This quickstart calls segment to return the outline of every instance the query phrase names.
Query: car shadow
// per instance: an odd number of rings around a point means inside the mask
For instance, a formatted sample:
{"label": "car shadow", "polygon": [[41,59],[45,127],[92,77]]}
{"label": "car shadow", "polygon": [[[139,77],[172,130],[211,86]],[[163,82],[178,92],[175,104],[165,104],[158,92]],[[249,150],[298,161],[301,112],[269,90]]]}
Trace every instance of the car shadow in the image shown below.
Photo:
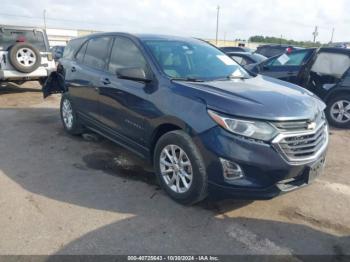
{"label": "car shadow", "polygon": [[[161,217],[156,215],[148,217],[141,213],[130,219],[110,224],[90,232],[62,247],[55,255],[79,254],[108,255],[128,255],[132,254],[161,255],[167,254],[178,255],[190,254],[195,255],[207,254],[214,255],[278,255],[278,259],[285,255],[286,261],[305,261],[311,255],[320,257],[313,257],[314,261],[324,261],[326,255],[333,256],[333,261],[347,261],[345,256],[350,254],[350,237],[339,237],[325,233],[305,225],[245,217],[225,218],[216,218],[214,212],[206,223],[200,223],[195,227],[188,225],[178,216],[179,223],[170,220],[163,221]],[[227,258],[227,261],[232,261],[232,258]],[[268,257],[266,261],[272,261]],[[167,212],[163,216],[167,217]]]}
{"label": "car shadow", "polygon": [[14,83],[8,83],[4,84],[1,84],[0,89],[0,95],[7,94],[25,93],[28,92],[42,92],[41,88],[37,88],[23,87]]}
{"label": "car shadow", "polygon": [[[231,217],[225,213],[248,206],[253,202],[232,200],[227,201],[205,201],[198,205],[189,207],[176,204],[160,190],[151,167],[145,161],[104,139],[92,136],[90,138],[74,137],[67,135],[62,128],[57,109],[45,108],[18,108],[16,109],[0,109],[0,123],[6,119],[8,124],[0,129],[0,137],[6,137],[0,144],[0,170],[10,179],[32,194],[62,202],[90,209],[105,211],[117,214],[114,222],[83,235],[60,248],[57,254],[128,254],[132,253],[145,254],[201,254],[205,253],[216,254],[329,254],[340,255],[350,252],[350,237],[341,237],[320,231],[309,226],[270,220],[265,220],[239,216]],[[61,230],[70,230],[68,226]]]}

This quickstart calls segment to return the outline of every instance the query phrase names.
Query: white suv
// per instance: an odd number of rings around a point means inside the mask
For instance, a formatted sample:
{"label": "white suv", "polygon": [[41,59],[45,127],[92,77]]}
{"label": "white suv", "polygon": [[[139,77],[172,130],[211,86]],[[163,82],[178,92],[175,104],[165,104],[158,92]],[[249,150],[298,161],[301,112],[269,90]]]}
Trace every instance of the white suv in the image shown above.
{"label": "white suv", "polygon": [[9,26],[0,26],[0,82],[9,82],[22,83],[26,81],[38,80],[43,85],[51,72],[57,70],[51,53],[49,50],[49,45],[46,33],[43,29],[36,28]]}

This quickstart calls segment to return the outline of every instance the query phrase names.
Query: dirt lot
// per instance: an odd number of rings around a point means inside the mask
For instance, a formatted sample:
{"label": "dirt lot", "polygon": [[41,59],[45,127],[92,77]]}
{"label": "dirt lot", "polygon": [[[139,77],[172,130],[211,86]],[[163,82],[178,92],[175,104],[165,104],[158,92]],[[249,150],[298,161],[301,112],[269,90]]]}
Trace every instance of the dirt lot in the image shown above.
{"label": "dirt lot", "polygon": [[61,126],[58,111],[59,96],[51,97],[44,101],[36,83],[25,87],[0,87],[0,254],[176,254],[306,254],[350,254],[350,159],[349,155],[350,131],[331,130],[331,141],[325,173],[313,185],[269,201],[246,202],[233,200],[211,203],[206,202],[195,207],[184,207],[173,202],[158,188],[151,170],[141,160],[122,149],[102,139],[95,141],[80,137],[72,137],[65,134]]}

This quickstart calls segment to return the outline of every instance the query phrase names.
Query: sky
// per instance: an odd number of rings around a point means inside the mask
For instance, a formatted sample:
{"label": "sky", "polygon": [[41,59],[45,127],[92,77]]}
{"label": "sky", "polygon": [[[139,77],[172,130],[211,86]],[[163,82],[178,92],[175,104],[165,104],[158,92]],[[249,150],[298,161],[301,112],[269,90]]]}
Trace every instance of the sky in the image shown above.
{"label": "sky", "polygon": [[333,27],[335,30],[333,42],[350,41],[350,0],[344,0],[211,0],[79,0],[1,0],[0,19],[0,24],[43,26],[43,13],[46,8],[47,28],[88,29],[106,31],[119,31],[135,33],[155,33],[196,37],[210,39],[215,39],[217,6],[220,6],[219,33],[219,38],[228,40],[241,39],[247,39],[253,35],[274,36],[303,41],[312,40],[312,33],[317,24],[319,31],[318,40],[324,43],[330,42]]}

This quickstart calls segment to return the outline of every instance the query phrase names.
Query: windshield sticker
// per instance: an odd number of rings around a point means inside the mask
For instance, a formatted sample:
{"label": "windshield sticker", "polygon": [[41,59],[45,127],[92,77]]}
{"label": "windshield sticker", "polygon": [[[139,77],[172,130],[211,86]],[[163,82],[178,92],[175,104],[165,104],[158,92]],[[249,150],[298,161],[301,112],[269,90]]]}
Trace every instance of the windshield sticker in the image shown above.
{"label": "windshield sticker", "polygon": [[277,60],[281,65],[285,65],[290,59],[286,54],[284,54],[280,56]]}
{"label": "windshield sticker", "polygon": [[218,58],[226,65],[236,65],[236,64],[233,59],[229,58],[228,56],[222,55],[217,55],[217,59]]}

